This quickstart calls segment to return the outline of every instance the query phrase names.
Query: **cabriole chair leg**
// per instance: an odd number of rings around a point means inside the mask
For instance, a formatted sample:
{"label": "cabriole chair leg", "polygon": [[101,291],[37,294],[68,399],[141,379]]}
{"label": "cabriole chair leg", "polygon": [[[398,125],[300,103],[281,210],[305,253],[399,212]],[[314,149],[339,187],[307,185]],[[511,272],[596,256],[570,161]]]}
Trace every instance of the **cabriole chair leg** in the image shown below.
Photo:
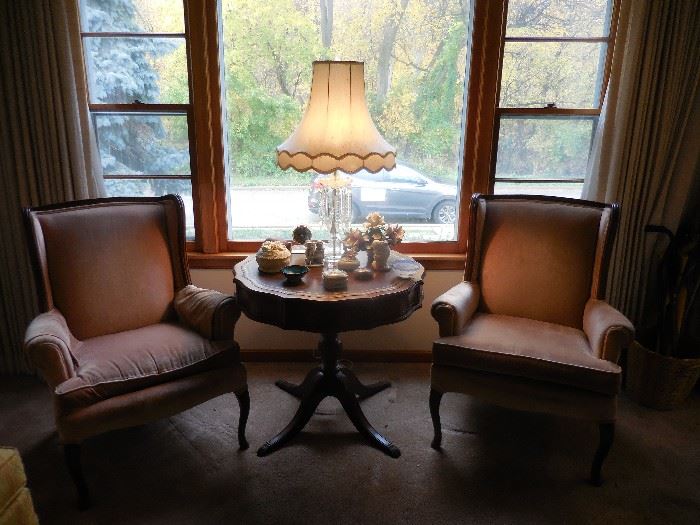
{"label": "cabriole chair leg", "polygon": [[63,446],[66,464],[77,491],[78,499],[78,506],[79,510],[87,510],[91,505],[91,500],[88,488],[83,473],[81,461],[81,446],[78,444],[67,444]]}
{"label": "cabriole chair leg", "polygon": [[599,445],[597,449],[592,463],[590,481],[595,486],[601,486],[603,481],[601,474],[602,465],[613,443],[615,427],[614,423],[601,423],[599,426],[599,432],[600,436]]}
{"label": "cabriole chair leg", "polygon": [[250,409],[250,400],[249,391],[247,390],[239,394],[235,394],[239,404],[240,410],[238,433],[238,438],[240,450],[245,450],[249,448],[249,444],[245,436],[245,431]]}
{"label": "cabriole chair leg", "polygon": [[436,450],[440,449],[442,436],[439,409],[440,404],[443,393],[431,388],[429,399],[429,405],[434,431],[434,437],[430,446]]}

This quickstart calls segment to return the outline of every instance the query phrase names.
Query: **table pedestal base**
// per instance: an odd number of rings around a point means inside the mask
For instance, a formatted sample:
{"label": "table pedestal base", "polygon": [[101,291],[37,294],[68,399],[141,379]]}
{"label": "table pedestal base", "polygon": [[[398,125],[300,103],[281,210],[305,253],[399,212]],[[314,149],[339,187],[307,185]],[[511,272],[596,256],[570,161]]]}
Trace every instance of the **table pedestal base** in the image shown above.
{"label": "table pedestal base", "polygon": [[319,348],[322,358],[322,365],[310,371],[302,383],[297,385],[284,381],[277,381],[276,385],[292,395],[301,399],[300,406],[291,421],[281,432],[261,446],[257,453],[258,456],[265,456],[280,448],[301,431],[309,421],[318,405],[325,397],[332,396],[338,399],[354,426],[371,444],[391,457],[396,458],[400,457],[400,450],[383,436],[369,423],[361,409],[359,401],[375,394],[389,387],[391,383],[383,382],[366,385],[362,384],[350,370],[338,364],[338,357],[342,349],[342,345],[336,333],[322,334]]}

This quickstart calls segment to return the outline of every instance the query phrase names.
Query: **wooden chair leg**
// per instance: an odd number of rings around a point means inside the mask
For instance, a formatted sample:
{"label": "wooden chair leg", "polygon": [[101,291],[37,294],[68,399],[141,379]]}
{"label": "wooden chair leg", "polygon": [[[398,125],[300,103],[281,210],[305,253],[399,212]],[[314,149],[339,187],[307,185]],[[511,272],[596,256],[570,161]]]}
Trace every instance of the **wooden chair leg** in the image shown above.
{"label": "wooden chair leg", "polygon": [[602,465],[613,443],[615,427],[614,423],[601,423],[599,426],[599,431],[600,437],[599,444],[594,457],[591,469],[590,482],[595,486],[601,486],[603,481],[601,474]]}
{"label": "wooden chair leg", "polygon": [[436,450],[440,449],[442,436],[439,409],[440,404],[443,393],[431,388],[430,392],[429,401],[430,410],[434,431],[434,437],[430,446]]}
{"label": "wooden chair leg", "polygon": [[78,444],[67,444],[63,446],[66,464],[77,491],[78,501],[78,506],[79,510],[87,510],[91,505],[91,500],[88,488],[83,473],[81,461],[81,446]]}
{"label": "wooden chair leg", "polygon": [[245,450],[249,448],[249,444],[246,439],[245,435],[245,431],[250,409],[250,400],[249,391],[246,389],[245,391],[239,394],[235,394],[239,404],[240,410],[238,432],[239,450]]}

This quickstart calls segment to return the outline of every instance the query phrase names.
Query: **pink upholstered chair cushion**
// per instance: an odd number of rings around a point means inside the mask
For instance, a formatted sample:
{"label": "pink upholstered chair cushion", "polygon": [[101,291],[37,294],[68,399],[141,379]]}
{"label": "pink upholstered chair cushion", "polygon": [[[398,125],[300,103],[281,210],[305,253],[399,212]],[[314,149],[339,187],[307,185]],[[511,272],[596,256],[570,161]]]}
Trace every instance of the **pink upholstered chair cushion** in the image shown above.
{"label": "pink upholstered chair cushion", "polygon": [[514,198],[489,201],[479,213],[478,221],[483,231],[478,232],[480,242],[477,256],[478,270],[475,281],[479,283],[481,291],[480,312],[523,317],[581,329],[585,304],[591,296],[592,280],[598,245],[598,234],[603,210],[569,203],[550,202],[544,207],[541,202]]}
{"label": "pink upholstered chair cushion", "polygon": [[582,331],[564,326],[523,318],[501,315],[477,313],[458,335],[440,338],[434,342],[433,356],[435,365],[445,365],[566,385],[613,396],[619,392],[621,371],[619,366],[609,361],[597,358],[592,354],[587,338]]}
{"label": "pink upholstered chair cushion", "polygon": [[83,341],[72,351],[78,363],[75,376],[57,386],[55,390],[60,406],[66,410],[89,405],[108,398],[131,392],[135,392],[150,386],[215,368],[232,365],[239,362],[238,347],[231,341],[210,341],[190,330],[174,324],[160,323],[136,329],[97,337]]}
{"label": "pink upholstered chair cushion", "polygon": [[37,213],[35,230],[40,238],[40,255],[46,274],[49,303],[63,314],[73,334],[79,340],[141,327],[167,320],[174,314],[171,307],[175,289],[171,248],[178,242],[167,229],[165,205],[158,202],[150,203],[124,203],[94,204],[78,207]]}

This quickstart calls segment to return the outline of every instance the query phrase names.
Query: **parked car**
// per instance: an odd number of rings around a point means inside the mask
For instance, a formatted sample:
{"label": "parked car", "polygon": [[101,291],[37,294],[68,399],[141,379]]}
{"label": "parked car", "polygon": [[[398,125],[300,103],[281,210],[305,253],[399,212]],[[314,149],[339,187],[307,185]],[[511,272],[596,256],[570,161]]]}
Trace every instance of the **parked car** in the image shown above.
{"label": "parked car", "polygon": [[[453,224],[456,219],[456,186],[436,182],[405,165],[398,164],[392,171],[381,170],[377,174],[362,170],[352,175],[353,222],[359,222],[371,212],[375,211],[387,216],[398,216],[425,219],[441,224]],[[319,175],[312,182],[308,197],[308,207],[311,212],[318,213],[319,203],[320,180],[325,175]]]}

